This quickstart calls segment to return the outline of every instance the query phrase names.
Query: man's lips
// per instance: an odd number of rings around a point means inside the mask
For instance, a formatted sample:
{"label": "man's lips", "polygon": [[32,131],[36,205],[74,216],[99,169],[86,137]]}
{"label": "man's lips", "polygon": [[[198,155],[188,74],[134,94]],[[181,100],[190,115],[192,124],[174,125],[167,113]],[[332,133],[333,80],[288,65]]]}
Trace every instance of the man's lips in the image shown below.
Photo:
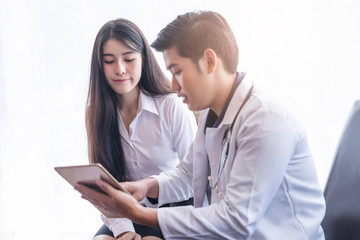
{"label": "man's lips", "polygon": [[177,94],[179,95],[177,96],[183,99],[183,103],[187,103],[188,102],[188,98],[184,95]]}

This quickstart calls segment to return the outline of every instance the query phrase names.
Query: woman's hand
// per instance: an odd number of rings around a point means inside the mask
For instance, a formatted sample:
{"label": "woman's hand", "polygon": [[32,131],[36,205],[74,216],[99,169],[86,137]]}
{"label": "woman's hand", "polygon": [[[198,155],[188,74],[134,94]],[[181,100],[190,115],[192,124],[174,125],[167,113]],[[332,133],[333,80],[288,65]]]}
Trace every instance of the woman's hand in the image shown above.
{"label": "woman's hand", "polygon": [[138,234],[134,232],[127,232],[123,234],[122,234],[115,238],[118,240],[141,240],[141,236]]}

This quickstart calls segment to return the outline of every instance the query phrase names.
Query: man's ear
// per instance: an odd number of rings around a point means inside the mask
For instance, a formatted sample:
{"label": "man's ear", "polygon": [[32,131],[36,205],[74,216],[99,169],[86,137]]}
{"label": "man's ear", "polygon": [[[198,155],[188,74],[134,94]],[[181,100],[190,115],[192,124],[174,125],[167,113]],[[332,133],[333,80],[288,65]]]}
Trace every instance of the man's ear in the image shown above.
{"label": "man's ear", "polygon": [[212,73],[214,72],[216,67],[217,67],[218,61],[217,56],[214,50],[209,48],[208,48],[204,50],[204,55],[203,55],[206,61],[206,67],[207,73]]}

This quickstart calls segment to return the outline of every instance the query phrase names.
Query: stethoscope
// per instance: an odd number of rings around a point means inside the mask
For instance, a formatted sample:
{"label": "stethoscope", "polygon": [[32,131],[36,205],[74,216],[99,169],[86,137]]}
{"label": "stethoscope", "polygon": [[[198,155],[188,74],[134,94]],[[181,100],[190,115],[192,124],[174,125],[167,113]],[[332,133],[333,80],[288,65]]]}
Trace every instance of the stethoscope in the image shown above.
{"label": "stethoscope", "polygon": [[219,160],[217,170],[215,181],[215,185],[212,185],[212,180],[211,176],[208,177],[209,183],[209,185],[211,189],[215,189],[216,188],[218,195],[221,197],[222,193],[218,191],[218,186],[217,188],[222,173],[228,158],[229,151],[230,147],[230,141],[232,133],[232,130],[235,123],[236,119],[240,112],[243,107],[249,99],[251,95],[253,87],[252,85],[238,110],[231,124],[225,131],[222,140],[220,152],[219,156]]}

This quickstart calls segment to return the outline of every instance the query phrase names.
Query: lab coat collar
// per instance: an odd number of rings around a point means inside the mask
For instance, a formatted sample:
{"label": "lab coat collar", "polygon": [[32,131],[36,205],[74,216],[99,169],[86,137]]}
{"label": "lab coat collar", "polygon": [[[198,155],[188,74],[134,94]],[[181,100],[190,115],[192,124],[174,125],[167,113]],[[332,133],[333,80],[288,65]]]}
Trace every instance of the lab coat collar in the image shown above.
{"label": "lab coat collar", "polygon": [[224,125],[231,125],[234,119],[235,118],[239,108],[246,97],[248,93],[251,90],[253,83],[250,77],[246,74],[239,86],[237,88],[230,102],[226,111],[222,122],[220,123],[219,128],[223,126]]}

